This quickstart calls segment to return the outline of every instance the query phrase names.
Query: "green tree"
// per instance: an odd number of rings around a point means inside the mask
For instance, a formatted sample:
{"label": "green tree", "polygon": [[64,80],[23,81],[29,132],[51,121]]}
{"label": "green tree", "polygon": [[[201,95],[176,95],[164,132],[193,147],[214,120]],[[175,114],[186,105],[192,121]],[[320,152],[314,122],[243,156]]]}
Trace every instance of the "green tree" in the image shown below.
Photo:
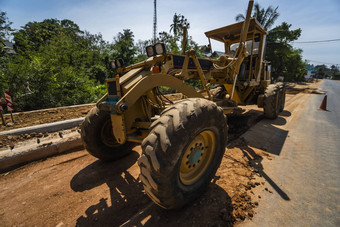
{"label": "green tree", "polygon": [[17,50],[20,54],[25,54],[28,58],[31,51],[38,51],[39,47],[44,45],[50,40],[54,37],[60,34],[66,35],[70,37],[75,41],[79,41],[81,33],[83,33],[75,23],[69,20],[64,20],[60,21],[56,19],[46,19],[41,22],[30,22],[28,23],[18,31],[14,33],[14,39]]}
{"label": "green tree", "polygon": [[6,15],[6,12],[0,11],[0,40],[3,41],[9,40],[9,38],[14,30],[14,29],[11,28],[12,22],[11,23]]}
{"label": "green tree", "polygon": [[165,44],[166,48],[166,49],[169,53],[180,54],[180,49],[178,44],[179,38],[175,36],[172,36],[171,34],[164,31],[162,32],[160,32],[158,38],[160,42]]}
{"label": "green tree", "polygon": [[190,28],[190,24],[186,18],[183,15],[175,13],[173,18],[173,22],[170,26],[170,32],[174,31],[173,32],[175,37],[179,36],[181,35],[183,31],[183,27],[187,27],[188,30]]}
{"label": "green tree", "polygon": [[336,79],[338,77],[337,72],[339,71],[337,67],[338,66],[332,65],[331,68],[332,75],[332,79]]}
{"label": "green tree", "polygon": [[8,64],[9,68],[7,75],[9,87],[13,94],[17,107],[24,110],[37,109],[51,107],[70,105],[93,102],[100,96],[95,89],[96,84],[95,80],[91,80],[89,75],[86,70],[86,65],[81,61],[86,61],[88,54],[79,43],[74,42],[73,38],[63,35],[52,38],[49,43],[40,47],[38,51],[31,52],[29,59],[22,55],[18,55]]}
{"label": "green tree", "polygon": [[293,30],[290,29],[292,25],[285,22],[281,24],[270,30],[267,37],[266,58],[271,62],[272,66],[272,74],[273,78],[277,78],[282,75],[286,81],[302,81],[307,73],[305,66],[305,62],[303,62],[302,57],[302,49],[294,49],[290,43],[296,40],[300,37],[301,33],[301,29],[297,29]]}
{"label": "green tree", "polygon": [[124,29],[122,34],[120,31],[115,38],[114,36],[113,50],[113,54],[114,58],[122,58],[127,66],[134,63],[135,62],[134,58],[136,53],[136,48],[134,44],[134,37],[133,32],[129,29]]}
{"label": "green tree", "polygon": [[135,60],[136,62],[140,62],[145,60],[147,59],[146,48],[148,46],[153,44],[153,42],[152,40],[148,40],[142,41],[144,40],[138,40],[138,41],[135,45],[136,51],[136,55]]}
{"label": "green tree", "polygon": [[[266,9],[262,8],[259,4],[260,3],[255,3],[254,6],[252,14],[252,18],[255,18],[266,30],[270,28],[274,24],[276,20],[279,16],[279,13],[277,12],[278,6],[274,9],[272,6],[270,6]],[[245,20],[245,16],[242,14],[238,14],[235,18],[236,21],[241,21]]]}
{"label": "green tree", "polygon": [[18,51],[7,65],[7,70],[5,74],[6,82],[14,97],[13,98],[16,103],[16,107],[22,110],[27,110],[58,106],[71,105],[92,102],[98,99],[105,91],[105,85],[101,85],[110,74],[109,57],[112,53],[112,50],[107,42],[103,40],[101,34],[92,35],[91,33],[81,31],[75,23],[69,20],[61,20],[49,19],[42,22],[30,22],[17,32],[14,33],[15,44]]}
{"label": "green tree", "polygon": [[323,64],[324,65],[317,65],[315,66],[316,72],[316,77],[318,78],[322,78],[320,79],[330,77],[332,74],[332,68],[328,68],[327,66]]}
{"label": "green tree", "polygon": [[12,21],[11,23],[6,15],[6,12],[0,11],[0,94],[3,94],[5,90],[8,90],[7,79],[5,76],[5,71],[6,73],[7,68],[6,64],[8,63],[11,57],[7,50],[3,47],[5,47],[5,41],[9,41],[11,34],[15,30],[11,28]]}
{"label": "green tree", "polygon": [[[159,33],[159,41],[163,43],[165,43],[167,51],[171,53],[177,54],[181,54],[182,52],[182,44],[183,28],[186,27],[189,31],[190,25],[190,24],[187,19],[183,15],[179,14],[177,16],[176,12],[173,18],[173,22],[170,26],[170,32],[174,32],[174,35],[171,35],[171,34],[164,31]],[[193,37],[189,36],[187,38],[187,43],[186,50],[193,49],[195,49],[199,57],[200,56],[201,57],[203,53],[203,48],[199,46],[198,45],[192,38]]]}

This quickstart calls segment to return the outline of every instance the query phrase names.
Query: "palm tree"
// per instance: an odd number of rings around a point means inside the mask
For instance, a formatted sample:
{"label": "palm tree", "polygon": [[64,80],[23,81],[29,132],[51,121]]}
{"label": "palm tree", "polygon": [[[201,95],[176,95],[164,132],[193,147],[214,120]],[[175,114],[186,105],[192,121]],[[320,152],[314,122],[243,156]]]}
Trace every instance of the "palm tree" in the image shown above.
{"label": "palm tree", "polygon": [[173,24],[170,25],[170,33],[172,30],[175,36],[176,36],[178,32],[178,27],[180,20],[179,22],[179,17],[175,12],[173,19]]}
{"label": "palm tree", "polygon": [[173,24],[170,25],[170,32],[174,31],[173,32],[175,37],[176,36],[183,30],[183,27],[187,27],[189,30],[190,24],[187,20],[183,15],[179,14],[177,16],[176,12],[173,18]]}
{"label": "palm tree", "polygon": [[[278,17],[279,15],[278,11],[277,13],[278,5],[275,9],[271,6],[270,5],[267,9],[261,8],[261,6],[257,3],[255,3],[254,6],[253,13],[252,17],[254,18],[267,30],[272,26]],[[242,14],[238,14],[235,18],[236,21],[240,21],[245,20],[245,16]]]}

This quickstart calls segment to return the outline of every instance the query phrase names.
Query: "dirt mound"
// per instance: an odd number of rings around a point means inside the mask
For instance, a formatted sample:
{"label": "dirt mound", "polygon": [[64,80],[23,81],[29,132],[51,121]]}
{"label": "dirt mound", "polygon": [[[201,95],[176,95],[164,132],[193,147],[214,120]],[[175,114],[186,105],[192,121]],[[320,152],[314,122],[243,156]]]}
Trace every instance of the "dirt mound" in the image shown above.
{"label": "dirt mound", "polygon": [[70,119],[74,119],[86,116],[89,110],[93,108],[94,104],[89,105],[85,105],[69,107],[55,108],[51,109],[47,109],[36,111],[13,113],[14,123],[12,123],[9,113],[4,116],[7,126],[0,125],[0,131],[4,131],[30,126],[38,125],[47,123],[51,123]]}

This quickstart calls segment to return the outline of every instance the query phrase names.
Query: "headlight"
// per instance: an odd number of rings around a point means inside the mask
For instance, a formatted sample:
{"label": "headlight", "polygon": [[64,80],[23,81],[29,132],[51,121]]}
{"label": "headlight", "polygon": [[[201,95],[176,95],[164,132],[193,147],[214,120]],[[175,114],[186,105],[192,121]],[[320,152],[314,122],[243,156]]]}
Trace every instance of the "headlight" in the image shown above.
{"label": "headlight", "polygon": [[124,60],[120,58],[119,58],[115,60],[115,66],[116,68],[120,68],[125,66]]}
{"label": "headlight", "polygon": [[148,46],[147,45],[146,50],[147,56],[150,57],[155,55],[154,46],[150,46],[152,45]]}
{"label": "headlight", "polygon": [[158,55],[165,55],[166,53],[166,49],[164,43],[158,43],[153,46],[151,45],[146,47],[146,52],[148,57],[150,57]]}
{"label": "headlight", "polygon": [[158,43],[154,45],[154,48],[157,55],[165,55],[166,53],[166,51],[164,43]]}

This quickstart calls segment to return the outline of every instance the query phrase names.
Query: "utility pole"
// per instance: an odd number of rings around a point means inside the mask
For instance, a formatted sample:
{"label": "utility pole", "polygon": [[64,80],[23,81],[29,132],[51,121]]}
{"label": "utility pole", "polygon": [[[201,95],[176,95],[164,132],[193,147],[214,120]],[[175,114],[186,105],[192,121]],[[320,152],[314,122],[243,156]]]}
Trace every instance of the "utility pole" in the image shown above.
{"label": "utility pole", "polygon": [[156,43],[157,39],[157,11],[156,0],[154,0],[154,10],[153,25],[153,40],[154,44]]}

